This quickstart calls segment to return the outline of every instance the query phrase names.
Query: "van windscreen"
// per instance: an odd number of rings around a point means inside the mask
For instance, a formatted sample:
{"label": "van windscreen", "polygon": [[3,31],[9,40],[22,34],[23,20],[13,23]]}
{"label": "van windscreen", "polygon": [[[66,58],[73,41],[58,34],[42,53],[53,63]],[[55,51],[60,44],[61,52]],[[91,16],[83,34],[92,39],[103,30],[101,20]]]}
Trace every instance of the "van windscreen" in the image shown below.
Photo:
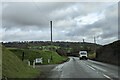
{"label": "van windscreen", "polygon": [[86,55],[86,53],[81,53],[82,55]]}

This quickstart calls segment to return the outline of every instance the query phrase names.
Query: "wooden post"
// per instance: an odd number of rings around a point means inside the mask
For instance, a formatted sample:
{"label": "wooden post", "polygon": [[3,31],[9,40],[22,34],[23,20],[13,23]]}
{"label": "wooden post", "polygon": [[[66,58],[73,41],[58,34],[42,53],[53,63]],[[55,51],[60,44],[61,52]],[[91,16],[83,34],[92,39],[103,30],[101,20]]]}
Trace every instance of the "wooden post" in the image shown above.
{"label": "wooden post", "polygon": [[35,59],[33,62],[33,68],[35,68]]}
{"label": "wooden post", "polygon": [[30,67],[30,61],[28,59],[28,64]]}
{"label": "wooden post", "polygon": [[24,61],[24,51],[22,54],[22,61]]}
{"label": "wooden post", "polygon": [[50,59],[48,59],[48,65],[50,63]]}

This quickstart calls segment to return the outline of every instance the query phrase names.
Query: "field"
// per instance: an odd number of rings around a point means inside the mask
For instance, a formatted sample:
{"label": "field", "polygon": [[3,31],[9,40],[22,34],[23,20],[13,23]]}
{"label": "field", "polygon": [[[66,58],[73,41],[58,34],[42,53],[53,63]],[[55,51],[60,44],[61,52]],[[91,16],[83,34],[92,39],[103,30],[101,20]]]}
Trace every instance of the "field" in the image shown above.
{"label": "field", "polygon": [[51,49],[51,47],[55,49],[61,48],[58,46],[30,46],[27,48],[32,49],[42,49],[47,50]]}
{"label": "field", "polygon": [[[42,64],[57,64],[65,61],[69,58],[62,56],[61,56],[57,53],[53,51],[45,50],[38,50],[34,49],[36,50],[32,49],[21,49],[13,48],[9,48],[7,49],[13,52],[13,53],[19,57],[19,59],[22,59],[22,54],[24,51],[24,58],[25,60],[29,60],[31,62],[31,66],[33,62],[36,58],[41,58],[42,56],[43,60],[43,63]],[[49,63],[48,62],[48,58],[50,60],[51,56],[51,52],[53,55],[53,61],[49,61],[51,62]]]}

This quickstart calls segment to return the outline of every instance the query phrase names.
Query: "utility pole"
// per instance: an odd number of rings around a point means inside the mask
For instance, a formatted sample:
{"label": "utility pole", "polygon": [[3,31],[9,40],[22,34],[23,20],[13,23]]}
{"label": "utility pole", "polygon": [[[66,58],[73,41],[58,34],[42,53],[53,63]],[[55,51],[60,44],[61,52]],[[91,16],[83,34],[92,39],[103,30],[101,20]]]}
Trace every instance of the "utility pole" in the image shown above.
{"label": "utility pole", "polygon": [[94,42],[96,45],[96,39],[94,35]]}
{"label": "utility pole", "polygon": [[53,60],[53,56],[52,49],[52,21],[50,21],[51,31],[51,62]]}
{"label": "utility pole", "polygon": [[84,44],[84,40],[83,38],[83,42]]}
{"label": "utility pole", "polygon": [[94,53],[96,53],[96,39],[94,35],[94,40],[95,48]]}
{"label": "utility pole", "polygon": [[85,50],[85,46],[84,39],[83,40],[83,50]]}

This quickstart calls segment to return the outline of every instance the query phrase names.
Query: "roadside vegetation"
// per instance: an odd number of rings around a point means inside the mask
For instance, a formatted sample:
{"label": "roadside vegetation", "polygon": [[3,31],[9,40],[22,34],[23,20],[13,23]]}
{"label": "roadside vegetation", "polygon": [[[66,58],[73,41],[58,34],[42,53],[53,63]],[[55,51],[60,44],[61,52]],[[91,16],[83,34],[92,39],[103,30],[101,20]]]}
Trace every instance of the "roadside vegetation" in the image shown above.
{"label": "roadside vegetation", "polygon": [[7,49],[6,48],[0,45],[0,47],[2,47],[2,77],[5,78],[5,77],[10,78],[35,78],[40,74],[41,70],[39,69],[33,68],[29,66],[23,62],[12,52]]}
{"label": "roadside vegetation", "polygon": [[[30,49],[22,49],[12,48],[8,48],[8,50],[12,51],[15,55],[19,57],[19,59],[22,59],[22,54],[24,51],[24,60],[29,60],[32,66],[33,61],[37,58],[43,58],[43,63],[41,64],[56,64],[61,63],[67,60],[68,58],[64,56],[61,56],[56,52],[48,50],[44,50]],[[51,63],[48,63],[48,58],[50,61],[51,57],[51,52],[53,55],[53,60],[49,62]]]}
{"label": "roadside vegetation", "polygon": [[91,59],[95,59],[96,57],[96,53],[92,51],[93,52],[89,52],[88,54],[88,58]]}
{"label": "roadside vegetation", "polygon": [[[22,60],[22,54],[24,51],[24,60],[29,60],[31,63],[32,66],[34,60],[37,58],[41,58],[42,56],[43,60],[43,63],[41,64],[37,64],[40,65],[47,64],[58,64],[63,62],[67,60],[68,58],[64,56],[60,56],[57,52],[46,50],[29,49],[25,49],[11,48],[5,48],[5,47],[0,45],[1,48],[2,46],[2,77],[5,78],[5,77],[10,78],[35,78],[39,76],[37,75],[40,75],[41,70],[39,69],[34,68],[30,66],[23,61]],[[49,63],[48,63],[48,59],[50,60],[51,56],[51,51],[53,55],[53,61],[50,61],[51,62]]]}

